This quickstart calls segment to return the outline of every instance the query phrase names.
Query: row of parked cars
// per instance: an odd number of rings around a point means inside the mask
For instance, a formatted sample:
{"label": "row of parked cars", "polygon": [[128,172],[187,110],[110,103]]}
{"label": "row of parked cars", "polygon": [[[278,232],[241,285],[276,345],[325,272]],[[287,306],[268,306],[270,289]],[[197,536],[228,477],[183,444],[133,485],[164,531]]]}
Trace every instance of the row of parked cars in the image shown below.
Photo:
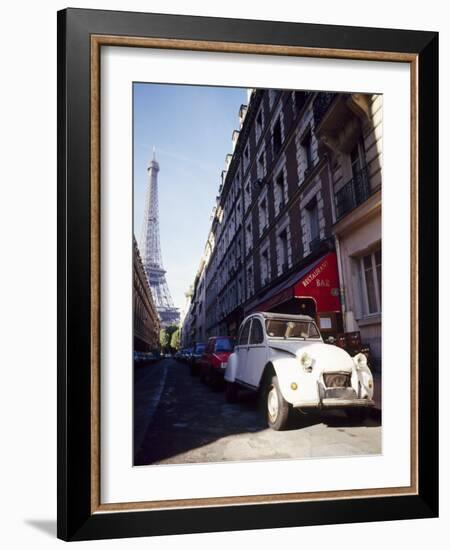
{"label": "row of parked cars", "polygon": [[365,353],[358,353],[353,356],[338,346],[324,342],[315,321],[309,316],[258,312],[247,317],[241,325],[237,342],[226,336],[211,337],[206,344],[197,343],[186,357],[193,375],[198,374],[206,382],[216,387],[225,386],[227,401],[236,401],[241,388],[258,392],[261,398],[267,423],[272,429],[281,430],[286,428],[290,414],[295,409],[304,411],[331,409],[343,410],[351,417],[362,420],[373,406],[374,382]]}
{"label": "row of parked cars", "polygon": [[155,362],[159,360],[161,356],[158,352],[146,352],[134,351],[134,355],[133,359],[135,364],[144,364]]}
{"label": "row of parked cars", "polygon": [[192,376],[199,376],[202,381],[213,387],[218,389],[222,387],[224,382],[224,373],[230,356],[234,349],[234,340],[228,336],[216,336],[209,338],[208,343],[196,343],[193,347],[184,349],[177,353],[176,357],[189,365]]}

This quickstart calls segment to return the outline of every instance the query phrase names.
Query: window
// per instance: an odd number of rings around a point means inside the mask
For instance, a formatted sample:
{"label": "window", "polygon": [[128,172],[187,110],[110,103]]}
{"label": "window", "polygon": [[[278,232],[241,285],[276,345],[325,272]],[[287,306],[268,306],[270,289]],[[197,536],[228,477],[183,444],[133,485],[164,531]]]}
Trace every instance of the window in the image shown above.
{"label": "window", "polygon": [[266,227],[268,222],[268,219],[267,202],[265,197],[260,203],[259,208],[259,224],[260,234],[264,231]]}
{"label": "window", "polygon": [[382,272],[382,260],[381,249],[360,258],[360,268],[362,283],[364,310],[366,314],[370,314],[381,313],[381,302],[382,290],[381,286]]}
{"label": "window", "polygon": [[247,345],[249,336],[250,329],[251,319],[250,319],[245,322],[245,323],[240,332],[238,345]]}
{"label": "window", "polygon": [[310,242],[316,241],[319,237],[319,222],[318,207],[316,197],[307,205],[306,210],[307,214],[310,233]]}
{"label": "window", "polygon": [[321,338],[315,323],[308,321],[297,321],[282,319],[268,319],[266,322],[266,327],[267,335],[271,338],[279,338],[288,339],[292,338],[311,339],[316,339]]}
{"label": "window", "polygon": [[244,208],[245,210],[250,206],[251,202],[251,190],[250,183],[251,182],[247,181],[244,191]]}
{"label": "window", "polygon": [[273,141],[273,149],[274,155],[277,155],[281,149],[282,141],[281,125],[280,118],[278,118],[274,126],[273,131],[272,139]]}
{"label": "window", "polygon": [[251,222],[247,224],[246,231],[246,241],[247,251],[251,250],[253,242],[252,239],[252,229]]}
{"label": "window", "polygon": [[247,296],[248,298],[252,296],[254,291],[254,289],[253,268],[250,266],[247,270]]}
{"label": "window", "polygon": [[257,115],[256,120],[256,141],[257,143],[262,133],[263,127],[263,117],[262,108],[261,108]]}
{"label": "window", "polygon": [[239,276],[237,283],[237,299],[238,303],[240,303],[242,299],[242,280]]}
{"label": "window", "polygon": [[244,170],[246,169],[249,163],[250,158],[249,149],[249,145],[247,142],[247,146],[246,144],[243,155],[244,159]]}
{"label": "window", "polygon": [[263,179],[265,175],[265,153],[266,152],[262,151],[259,156],[257,162],[257,175],[258,179]]}
{"label": "window", "polygon": [[309,130],[302,140],[301,144],[304,154],[305,164],[306,162],[305,170],[305,174],[312,166],[312,142],[311,131]]}
{"label": "window", "polygon": [[263,343],[264,339],[263,328],[261,323],[258,318],[254,318],[252,322],[250,337],[250,340],[249,344],[252,345],[257,345]]}
{"label": "window", "polygon": [[283,171],[282,170],[275,180],[275,198],[278,212],[284,207],[285,195],[285,184]]}
{"label": "window", "polygon": [[350,155],[351,167],[352,177],[355,178],[361,171],[363,167],[364,149],[362,143],[358,142],[351,152]]}
{"label": "window", "polygon": [[262,251],[261,256],[261,282],[262,286],[263,286],[269,282],[270,276],[270,262],[269,251],[268,246],[266,249]]}
{"label": "window", "polygon": [[279,233],[278,238],[279,267],[279,274],[285,272],[288,268],[289,257],[288,244],[288,238],[287,229],[285,229]]}
{"label": "window", "polygon": [[234,345],[232,339],[228,338],[218,338],[215,342],[215,352],[232,352],[234,348]]}
{"label": "window", "polygon": [[236,203],[236,224],[238,227],[241,222],[242,217],[241,214],[241,201],[239,198]]}

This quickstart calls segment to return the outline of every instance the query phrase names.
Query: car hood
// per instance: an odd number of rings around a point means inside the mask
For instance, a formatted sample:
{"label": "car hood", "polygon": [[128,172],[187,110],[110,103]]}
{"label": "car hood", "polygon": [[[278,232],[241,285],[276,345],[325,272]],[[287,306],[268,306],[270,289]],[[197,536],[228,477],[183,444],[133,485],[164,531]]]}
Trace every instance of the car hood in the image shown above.
{"label": "car hood", "polygon": [[292,357],[293,358],[299,358],[303,353],[307,353],[313,360],[321,370],[332,371],[346,370],[351,371],[354,366],[353,358],[344,350],[334,345],[326,344],[322,342],[300,341],[290,342],[283,340],[278,341],[269,341],[269,346],[271,359]]}

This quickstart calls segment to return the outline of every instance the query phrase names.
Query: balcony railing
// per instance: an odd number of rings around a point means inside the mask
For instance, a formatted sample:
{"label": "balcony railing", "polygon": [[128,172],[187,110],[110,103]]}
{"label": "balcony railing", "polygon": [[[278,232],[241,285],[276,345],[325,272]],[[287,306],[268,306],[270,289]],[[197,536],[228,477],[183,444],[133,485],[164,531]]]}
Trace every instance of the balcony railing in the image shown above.
{"label": "balcony railing", "polygon": [[336,216],[338,220],[368,199],[372,193],[368,174],[366,168],[364,168],[355,173],[353,178],[348,182],[337,192],[335,197],[336,201]]}
{"label": "balcony railing", "polygon": [[319,124],[332,102],[336,96],[336,93],[320,92],[314,100],[313,106],[313,110],[314,118],[316,126]]}

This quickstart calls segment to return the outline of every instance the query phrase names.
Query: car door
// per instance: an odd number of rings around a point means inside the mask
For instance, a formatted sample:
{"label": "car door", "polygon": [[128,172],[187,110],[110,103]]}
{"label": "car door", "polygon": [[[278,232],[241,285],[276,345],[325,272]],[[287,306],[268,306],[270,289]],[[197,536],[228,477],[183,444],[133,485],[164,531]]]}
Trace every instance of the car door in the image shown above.
{"label": "car door", "polygon": [[246,361],[247,378],[252,386],[258,387],[267,359],[267,349],[264,338],[264,330],[262,322],[258,317],[254,317],[251,325],[249,342]]}
{"label": "car door", "polygon": [[249,384],[246,374],[246,366],[248,347],[248,343],[250,331],[251,323],[251,319],[248,319],[244,324],[241,329],[238,340],[238,344],[235,348],[235,352],[237,355],[238,360],[236,376],[236,380]]}

